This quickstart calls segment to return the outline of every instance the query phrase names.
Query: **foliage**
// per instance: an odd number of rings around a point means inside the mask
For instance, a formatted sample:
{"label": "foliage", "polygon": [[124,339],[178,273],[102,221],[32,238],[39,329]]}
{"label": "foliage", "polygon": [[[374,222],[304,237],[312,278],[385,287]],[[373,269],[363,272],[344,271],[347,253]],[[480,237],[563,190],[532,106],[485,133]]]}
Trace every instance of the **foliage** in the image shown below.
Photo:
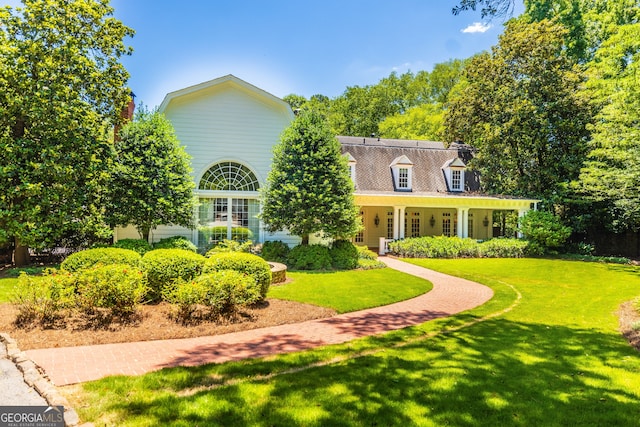
{"label": "foliage", "polygon": [[426,237],[410,238],[389,243],[389,251],[399,256],[411,258],[464,258],[487,257],[506,257],[519,258],[525,256],[528,245],[526,241],[515,239],[493,239],[483,242],[479,242],[470,238],[465,238],[440,236]]}
{"label": "foliage", "polygon": [[142,258],[140,265],[141,270],[147,275],[147,282],[149,289],[149,298],[154,301],[161,299],[164,288],[170,285],[176,280],[180,279],[185,280],[191,280],[201,274],[205,260],[204,256],[198,254],[188,250],[180,249],[157,249],[146,253]]}
{"label": "foliage", "polygon": [[21,267],[11,268],[3,271],[3,275],[7,277],[19,277],[22,273],[26,273],[26,274],[31,276],[40,275],[44,273],[48,270],[52,268],[51,266],[31,266],[27,267]]}
{"label": "foliage", "polygon": [[217,253],[228,252],[243,252],[247,253],[251,252],[253,246],[253,242],[249,240],[242,242],[235,240],[229,240],[225,239],[212,247],[205,255],[208,258]]}
{"label": "foliage", "polygon": [[428,140],[439,141],[443,139],[444,135],[443,121],[444,111],[441,105],[433,104],[423,104],[410,108],[405,112],[386,117],[379,125],[379,129],[380,135],[386,138]]}
{"label": "foliage", "polygon": [[61,270],[71,272],[75,272],[95,266],[100,264],[104,265],[119,264],[127,264],[135,267],[139,265],[141,261],[141,255],[133,250],[120,248],[96,248],[79,251],[68,256],[61,264]]}
{"label": "foliage", "polygon": [[[212,236],[227,236],[227,226],[199,226],[198,229],[199,233],[207,240]],[[253,232],[249,228],[243,227],[231,227],[231,239],[235,241],[245,241],[253,239]]]}
{"label": "foliage", "polygon": [[117,248],[129,249],[134,251],[142,255],[151,250],[152,248],[148,241],[143,239],[121,239],[116,242],[113,246]]}
{"label": "foliage", "polygon": [[345,270],[355,269],[358,266],[359,254],[357,247],[350,241],[344,240],[335,240],[332,244],[329,250],[329,254],[331,258],[332,267],[336,269]]}
{"label": "foliage", "polygon": [[145,275],[137,268],[127,264],[114,264],[110,265],[102,265],[92,268],[83,270],[76,273],[77,287],[77,302],[80,309],[88,313],[93,313],[96,308],[108,309],[112,315],[123,317],[133,314],[144,297],[147,291]]}
{"label": "foliage", "polygon": [[265,260],[256,255],[240,252],[213,253],[207,260],[204,265],[203,272],[208,273],[225,270],[232,270],[237,271],[252,277],[258,285],[261,298],[265,298],[272,280],[271,268]]}
{"label": "foliage", "polygon": [[452,7],[452,14],[457,15],[464,11],[468,11],[470,10],[475,11],[480,5],[481,17],[483,18],[502,17],[508,17],[512,15],[515,7],[515,0],[460,0],[459,5]]}
{"label": "foliage", "polygon": [[329,251],[329,248],[323,245],[314,244],[312,245],[299,245],[292,248],[287,257],[287,264],[291,269],[298,270],[327,270],[331,269],[332,261]]}
{"label": "foliage", "polygon": [[357,267],[364,270],[384,268],[386,267],[386,264],[378,260],[378,255],[374,252],[370,250],[365,246],[356,246],[358,253],[358,262]]}
{"label": "foliage", "polygon": [[286,263],[288,254],[289,254],[290,250],[289,246],[285,243],[281,241],[267,241],[262,244],[261,255],[265,260],[275,262]]}
{"label": "foliage", "polygon": [[520,221],[520,229],[526,239],[546,251],[550,249],[556,249],[562,247],[570,236],[572,231],[570,227],[565,226],[558,217],[549,212],[543,211],[529,211]]}
{"label": "foliage", "polygon": [[[163,298],[175,306],[175,318],[183,323],[192,323],[204,319],[214,318],[224,315],[234,315],[240,306],[253,304],[262,299],[259,285],[252,277],[241,272],[230,270],[223,270],[201,275],[190,281],[179,281],[164,291]],[[207,308],[203,313],[202,307]]]}
{"label": "foliage", "polygon": [[173,237],[164,238],[157,242],[153,244],[153,249],[181,249],[188,250],[193,252],[197,252],[197,247],[187,238],[183,236],[171,236]]}
{"label": "foliage", "polygon": [[54,271],[50,271],[41,277],[32,277],[23,272],[19,277],[14,296],[11,301],[17,307],[16,324],[22,327],[36,325],[46,328],[54,327],[59,320],[63,318],[67,309],[73,308],[75,301],[75,279],[71,273],[58,273]]}
{"label": "foliage", "polygon": [[136,114],[135,120],[128,123],[121,130],[115,144],[116,160],[112,174],[111,184],[113,191],[111,198],[111,225],[134,225],[144,240],[148,240],[150,231],[155,229],[159,225],[178,225],[186,227],[193,227],[193,214],[196,201],[193,191],[195,185],[191,176],[190,157],[178,140],[171,122],[157,111],[149,112],[143,109]]}
{"label": "foliage", "polygon": [[566,186],[577,177],[586,151],[586,145],[589,135],[585,125],[591,120],[592,111],[581,89],[584,77],[565,50],[564,41],[565,29],[557,24],[545,20],[529,24],[511,20],[492,52],[477,55],[465,69],[465,88],[450,101],[445,123],[449,140],[462,140],[478,149],[471,165],[482,173],[484,189],[489,192],[556,199],[566,192]]}
{"label": "foliage", "polygon": [[106,1],[47,1],[25,0],[23,9],[0,8],[0,145],[0,228],[16,239],[16,264],[25,265],[29,262],[27,246],[49,249],[62,239],[73,237],[77,240],[105,237],[110,231],[103,222],[102,199],[111,158],[110,129],[120,118],[121,109],[126,105],[130,92],[125,85],[129,75],[119,61],[121,56],[132,53],[123,42],[124,37],[132,36],[133,31],[112,17],[113,10]]}
{"label": "foliage", "polygon": [[309,235],[318,232],[330,237],[350,237],[358,231],[358,211],[354,203],[353,184],[350,177],[346,159],[342,156],[339,142],[330,131],[323,117],[312,111],[302,111],[282,134],[279,143],[274,149],[274,157],[272,167],[267,178],[266,186],[262,190],[262,199],[263,209],[261,217],[268,232],[273,232],[288,229],[292,234],[302,236],[303,244],[308,242]]}

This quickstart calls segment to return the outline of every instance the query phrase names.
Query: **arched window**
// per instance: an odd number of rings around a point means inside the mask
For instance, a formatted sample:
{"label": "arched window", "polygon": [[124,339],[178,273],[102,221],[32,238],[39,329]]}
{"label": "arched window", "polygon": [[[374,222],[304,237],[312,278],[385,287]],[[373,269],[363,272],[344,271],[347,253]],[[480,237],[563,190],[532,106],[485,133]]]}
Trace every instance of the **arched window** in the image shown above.
{"label": "arched window", "polygon": [[199,183],[198,189],[203,190],[226,191],[258,191],[259,187],[259,183],[255,175],[250,169],[243,165],[233,162],[222,162],[214,165],[206,171]]}

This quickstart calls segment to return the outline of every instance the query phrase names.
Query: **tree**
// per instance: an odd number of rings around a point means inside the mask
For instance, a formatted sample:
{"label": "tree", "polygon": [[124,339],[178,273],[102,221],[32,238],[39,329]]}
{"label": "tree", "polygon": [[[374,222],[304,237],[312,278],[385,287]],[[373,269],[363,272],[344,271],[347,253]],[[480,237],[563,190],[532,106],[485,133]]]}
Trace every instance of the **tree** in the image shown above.
{"label": "tree", "polygon": [[459,5],[452,8],[452,12],[455,16],[464,11],[472,10],[475,11],[477,7],[481,7],[481,18],[502,17],[507,17],[512,15],[515,4],[515,0],[461,0]]}
{"label": "tree", "polygon": [[581,172],[577,186],[589,200],[604,203],[611,219],[609,225],[614,231],[619,232],[629,229],[636,231],[640,229],[640,130],[638,126],[640,119],[640,24],[619,26],[617,33],[604,43],[597,53],[588,70],[590,77],[587,89],[599,112],[593,125],[588,157]]}
{"label": "tree", "polygon": [[346,158],[341,155],[340,144],[332,133],[324,117],[313,110],[302,110],[287,129],[282,133],[279,144],[275,147],[272,167],[262,194],[263,211],[262,216],[266,229],[271,232],[285,230],[302,237],[302,244],[308,244],[310,234],[317,233],[336,238],[353,236],[359,230],[358,211],[354,203],[353,184],[350,177]]}
{"label": "tree", "polygon": [[149,112],[143,109],[137,113],[135,120],[124,125],[115,144],[115,161],[111,183],[112,193],[111,225],[124,225],[133,224],[143,238],[148,241],[150,232],[159,225],[179,225],[192,228],[195,207],[194,184],[191,174],[190,158],[176,136],[172,124],[159,111]]}
{"label": "tree", "polygon": [[110,154],[110,130],[119,119],[120,112],[128,101],[129,91],[126,87],[128,74],[118,59],[132,51],[122,40],[134,32],[112,17],[113,10],[106,0],[72,0],[62,1],[23,0],[24,7],[15,9],[7,7],[0,9],[0,134],[0,228],[15,239],[14,261],[18,265],[28,264],[28,246],[40,248],[52,246],[66,235],[81,233],[97,233],[102,236],[105,230],[99,198]]}
{"label": "tree", "polygon": [[431,140],[440,141],[443,137],[443,118],[444,112],[441,105],[437,104],[424,104],[409,109],[403,114],[398,114],[388,117],[379,124],[379,128],[380,134],[386,138]]}
{"label": "tree", "polygon": [[564,194],[567,184],[577,177],[586,152],[586,143],[589,137],[586,125],[592,118],[592,111],[581,88],[585,77],[567,54],[564,43],[565,30],[560,25],[544,20],[538,23],[509,22],[504,33],[492,51],[475,57],[465,69],[464,91],[457,91],[445,115],[445,128],[450,140],[462,140],[478,149],[477,154],[471,164],[482,173],[484,189],[492,193],[502,193],[556,200]]}

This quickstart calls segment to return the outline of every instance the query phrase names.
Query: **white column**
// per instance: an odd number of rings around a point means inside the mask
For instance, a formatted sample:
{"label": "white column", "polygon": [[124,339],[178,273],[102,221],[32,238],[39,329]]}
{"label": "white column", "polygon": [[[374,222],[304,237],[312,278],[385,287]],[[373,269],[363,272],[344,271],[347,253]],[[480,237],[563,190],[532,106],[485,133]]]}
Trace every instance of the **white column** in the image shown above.
{"label": "white column", "polygon": [[[518,212],[518,223],[520,223],[520,219],[528,212],[528,209],[519,209]],[[521,232],[519,227],[518,226],[517,237],[522,239],[523,235]]]}
{"label": "white column", "polygon": [[406,207],[402,206],[394,206],[394,229],[393,227],[394,233],[394,239],[404,239],[405,235],[405,220],[404,222],[405,215],[405,211]]}
{"label": "white column", "polygon": [[462,222],[463,220],[462,227],[462,237],[466,239],[469,235],[468,225],[469,221],[468,220],[469,210],[468,208],[464,208],[463,210],[462,208]]}
{"label": "white column", "polygon": [[456,225],[456,236],[459,237],[463,237],[463,208],[457,208]]}
{"label": "white column", "polygon": [[406,206],[405,208],[404,206],[399,208],[399,215],[400,219],[399,226],[399,231],[400,239],[404,239],[405,237],[405,214]]}

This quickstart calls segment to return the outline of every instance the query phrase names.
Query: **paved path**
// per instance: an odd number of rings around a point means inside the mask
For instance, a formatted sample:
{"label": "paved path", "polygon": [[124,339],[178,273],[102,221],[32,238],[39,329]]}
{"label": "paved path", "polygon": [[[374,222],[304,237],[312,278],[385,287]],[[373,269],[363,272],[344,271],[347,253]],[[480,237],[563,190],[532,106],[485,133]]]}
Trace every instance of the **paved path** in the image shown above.
{"label": "paved path", "polygon": [[27,356],[43,369],[55,385],[60,386],[89,381],[112,375],[138,375],[166,367],[191,366],[272,355],[298,351],[326,345],[346,342],[358,338],[402,328],[467,310],[482,304],[493,296],[493,291],[486,286],[419,267],[391,258],[379,258],[390,267],[431,281],[434,286],[432,291],[416,298],[382,307],[299,323],[206,337],[45,349],[27,351]]}

